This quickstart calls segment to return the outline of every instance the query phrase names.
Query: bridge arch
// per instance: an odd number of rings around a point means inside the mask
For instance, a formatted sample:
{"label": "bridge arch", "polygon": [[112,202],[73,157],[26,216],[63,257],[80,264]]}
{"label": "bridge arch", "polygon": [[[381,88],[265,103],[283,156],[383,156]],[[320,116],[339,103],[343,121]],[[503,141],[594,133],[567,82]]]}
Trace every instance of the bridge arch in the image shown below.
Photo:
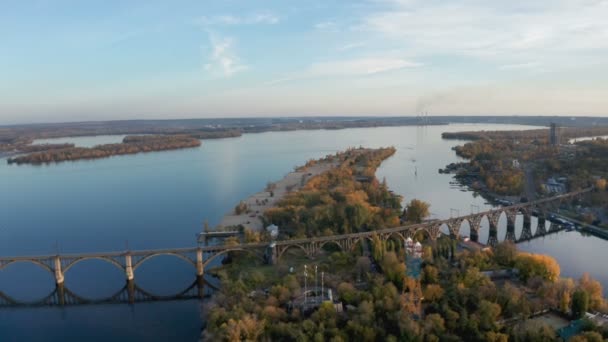
{"label": "bridge arch", "polygon": [[366,236],[358,237],[353,239],[350,247],[350,251],[351,251],[355,250],[356,246],[360,243],[366,240],[370,242],[373,242],[372,235],[368,235]]}
{"label": "bridge arch", "polygon": [[402,244],[404,244],[406,240],[406,238],[404,234],[401,233],[403,232],[393,232],[388,235],[387,239],[393,239],[397,240]]}
{"label": "bridge arch", "polygon": [[333,240],[328,240],[319,244],[318,249],[321,250],[325,245],[329,244],[333,244],[339,247],[339,248],[342,252],[344,249],[342,245],[340,242]]}
{"label": "bridge arch", "polygon": [[431,240],[435,240],[436,236],[433,239],[433,227],[429,226],[430,227],[421,227],[416,229],[413,233],[414,240],[417,235],[421,234],[425,237]]}
{"label": "bridge arch", "polygon": [[281,259],[282,255],[288,250],[294,248],[300,248],[309,259],[310,257],[308,250],[303,246],[299,244],[288,244],[281,247],[278,252],[277,259]]}
{"label": "bridge arch", "polygon": [[31,260],[27,259],[22,259],[24,260],[16,260],[10,261],[1,265],[0,266],[0,270],[1,270],[12,264],[21,263],[30,263],[36,265],[54,275],[54,271],[51,267],[44,263],[40,261],[32,259]]}
{"label": "bridge arch", "polygon": [[[241,248],[233,248],[229,249],[223,250],[211,256],[211,257],[204,261],[203,266],[203,268],[206,268],[209,263],[220,256],[225,254],[229,252],[239,251],[246,252],[252,254],[261,259],[263,259],[263,256],[258,252],[251,249]],[[196,266],[195,262],[194,264],[190,259],[188,259],[192,264]],[[280,254],[279,257],[280,259]]]}
{"label": "bridge arch", "polygon": [[109,263],[113,265],[120,270],[123,271],[125,270],[124,266],[120,264],[120,263],[113,259],[108,257],[81,257],[73,260],[65,267],[61,270],[64,274],[74,266],[79,263],[88,260],[101,260]]}
{"label": "bridge arch", "polygon": [[150,254],[145,256],[139,260],[132,266],[134,272],[139,266],[140,266],[147,261],[153,258],[164,255],[173,256],[183,260],[196,267],[196,263],[193,260],[186,256],[179,253],[171,252],[164,252],[160,253],[156,253]]}

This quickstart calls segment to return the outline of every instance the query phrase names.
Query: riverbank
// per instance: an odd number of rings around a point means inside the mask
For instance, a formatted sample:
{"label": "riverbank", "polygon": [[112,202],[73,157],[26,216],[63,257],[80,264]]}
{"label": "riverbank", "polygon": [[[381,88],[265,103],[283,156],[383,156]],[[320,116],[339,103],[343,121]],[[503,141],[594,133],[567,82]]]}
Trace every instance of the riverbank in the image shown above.
{"label": "riverbank", "polygon": [[300,190],[310,179],[337,166],[339,162],[331,160],[324,160],[313,165],[300,167],[295,171],[289,173],[282,179],[274,183],[269,183],[265,190],[254,194],[242,201],[232,210],[223,217],[219,225],[218,229],[222,230],[231,227],[239,226],[256,231],[260,231],[264,228],[261,217],[266,210],[276,206],[289,192]]}

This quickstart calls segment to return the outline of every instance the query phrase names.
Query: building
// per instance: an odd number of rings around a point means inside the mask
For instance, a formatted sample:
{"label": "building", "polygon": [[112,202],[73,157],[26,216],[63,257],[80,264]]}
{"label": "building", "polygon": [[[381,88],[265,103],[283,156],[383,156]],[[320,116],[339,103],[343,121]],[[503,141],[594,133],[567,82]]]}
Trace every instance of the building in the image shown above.
{"label": "building", "polygon": [[551,177],[553,178],[549,178],[543,186],[546,192],[548,193],[555,194],[559,194],[567,192],[566,181],[567,183],[567,178],[563,177],[557,178],[558,179]]}
{"label": "building", "polygon": [[551,145],[556,146],[560,144],[559,137],[559,129],[555,123],[551,123],[550,128],[550,135],[549,140]]}
{"label": "building", "polygon": [[276,239],[278,237],[279,231],[279,227],[273,224],[270,225],[266,227],[266,231],[269,232],[270,236],[272,239]]}

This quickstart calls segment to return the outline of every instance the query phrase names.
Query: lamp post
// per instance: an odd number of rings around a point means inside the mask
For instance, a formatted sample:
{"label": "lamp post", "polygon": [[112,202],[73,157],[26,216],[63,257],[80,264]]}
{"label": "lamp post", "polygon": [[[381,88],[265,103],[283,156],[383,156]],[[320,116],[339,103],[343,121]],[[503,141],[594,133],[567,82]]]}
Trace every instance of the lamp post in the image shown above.
{"label": "lamp post", "polygon": [[304,265],[304,272],[305,284],[304,301],[304,310],[306,309],[307,297],[307,265]]}
{"label": "lamp post", "polygon": [[318,302],[318,297],[317,293],[318,289],[318,284],[317,269],[317,265],[315,265],[315,302],[319,303]]}
{"label": "lamp post", "polygon": [[324,290],[324,273],[322,270],[321,275],[322,291],[321,296],[322,294],[322,300],[323,302]]}

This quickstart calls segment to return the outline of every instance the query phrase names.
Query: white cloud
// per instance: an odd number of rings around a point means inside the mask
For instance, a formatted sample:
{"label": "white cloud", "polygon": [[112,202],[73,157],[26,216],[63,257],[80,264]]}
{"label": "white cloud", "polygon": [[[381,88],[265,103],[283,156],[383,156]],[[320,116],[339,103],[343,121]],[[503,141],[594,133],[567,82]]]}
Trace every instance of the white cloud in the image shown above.
{"label": "white cloud", "polygon": [[608,49],[608,1],[572,0],[541,0],[529,2],[517,2],[463,0],[456,3],[430,0],[397,0],[373,1],[382,8],[363,17],[360,24],[354,27],[358,30],[378,34],[379,38],[398,43],[413,54],[422,55],[436,54],[457,55],[498,60],[502,63],[510,61],[520,62],[523,57],[538,59],[551,58],[557,54],[574,53],[588,54],[592,50],[596,51]]}
{"label": "white cloud", "polygon": [[227,37],[219,37],[213,33],[209,33],[209,41],[211,45],[211,53],[209,56],[207,64],[204,65],[204,69],[214,74],[219,74],[225,77],[230,77],[239,72],[246,70],[247,66],[241,63],[239,58],[234,51],[234,39]]}
{"label": "white cloud", "polygon": [[364,45],[365,47],[365,43],[361,42],[356,42],[354,43],[350,43],[340,46],[335,50],[340,51],[346,51],[363,47]]}
{"label": "white cloud", "polygon": [[272,13],[268,12],[257,12],[248,15],[242,16],[227,15],[205,16],[200,17],[197,21],[197,23],[205,27],[217,25],[223,25],[227,26],[234,25],[242,25],[265,24],[270,24],[268,25],[276,24],[280,22],[280,17]]}

